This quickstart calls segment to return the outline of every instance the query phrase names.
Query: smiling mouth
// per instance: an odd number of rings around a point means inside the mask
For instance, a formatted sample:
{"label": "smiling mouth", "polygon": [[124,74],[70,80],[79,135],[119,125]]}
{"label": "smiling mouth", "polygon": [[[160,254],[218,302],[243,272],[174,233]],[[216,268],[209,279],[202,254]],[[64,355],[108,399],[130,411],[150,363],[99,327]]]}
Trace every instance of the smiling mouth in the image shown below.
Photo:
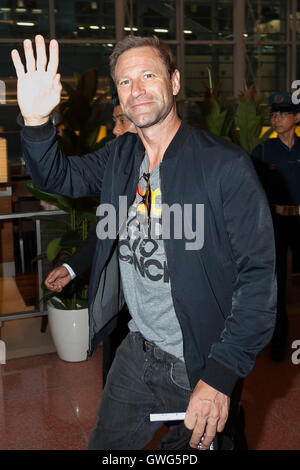
{"label": "smiling mouth", "polygon": [[152,104],[152,102],[143,102],[139,103],[136,103],[132,105],[131,104],[131,108],[138,108],[144,106],[146,106]]}

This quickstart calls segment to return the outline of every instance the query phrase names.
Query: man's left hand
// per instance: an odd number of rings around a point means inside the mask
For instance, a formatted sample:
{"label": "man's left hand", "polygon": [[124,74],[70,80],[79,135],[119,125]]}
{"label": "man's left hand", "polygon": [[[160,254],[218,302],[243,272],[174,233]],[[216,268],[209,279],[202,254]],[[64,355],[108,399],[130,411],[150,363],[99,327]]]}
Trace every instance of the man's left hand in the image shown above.
{"label": "man's left hand", "polygon": [[187,409],[184,423],[186,428],[193,431],[190,441],[190,446],[193,448],[197,448],[205,450],[208,450],[217,432],[222,432],[225,426],[228,417],[230,401],[229,397],[200,380],[197,384],[191,396],[189,404]]}

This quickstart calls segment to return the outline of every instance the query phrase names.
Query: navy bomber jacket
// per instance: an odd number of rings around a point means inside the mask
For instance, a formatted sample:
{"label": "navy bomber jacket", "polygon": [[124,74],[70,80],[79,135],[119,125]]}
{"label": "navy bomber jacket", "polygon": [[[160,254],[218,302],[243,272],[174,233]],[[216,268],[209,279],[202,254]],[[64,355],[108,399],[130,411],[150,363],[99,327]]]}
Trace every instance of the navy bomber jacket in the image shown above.
{"label": "navy bomber jacket", "polygon": [[[276,306],[275,254],[272,222],[267,201],[249,157],[243,151],[224,140],[213,136],[182,121],[181,125],[165,153],[160,168],[162,202],[170,207],[174,204],[204,204],[204,243],[201,249],[187,250],[184,230],[182,239],[171,238],[164,241],[174,306],[182,330],[184,346],[184,355],[191,386],[194,387],[200,378],[213,387],[229,396],[239,378],[247,376],[253,368],[257,356],[270,340],[274,329]],[[137,134],[128,133],[113,140],[100,150],[82,157],[65,157],[58,148],[55,129],[50,122],[42,126],[30,127],[24,126],[20,119],[23,150],[27,168],[35,184],[43,190],[71,197],[101,196],[101,204],[110,203],[115,207],[117,219],[119,214],[119,196],[127,196],[128,206],[133,203],[137,186],[140,166],[146,150]],[[89,292],[90,342],[88,357],[106,333],[112,330],[116,317],[124,302],[118,264],[117,235],[115,239],[98,240],[90,277]]]}

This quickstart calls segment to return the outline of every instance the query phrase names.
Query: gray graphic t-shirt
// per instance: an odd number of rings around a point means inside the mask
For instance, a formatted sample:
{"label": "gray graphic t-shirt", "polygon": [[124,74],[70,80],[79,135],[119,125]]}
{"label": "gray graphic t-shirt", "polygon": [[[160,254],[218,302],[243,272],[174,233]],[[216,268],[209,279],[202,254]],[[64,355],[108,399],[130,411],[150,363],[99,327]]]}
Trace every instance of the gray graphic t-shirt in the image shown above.
{"label": "gray graphic t-shirt", "polygon": [[[161,225],[161,198],[159,165],[153,169],[148,183],[147,175],[149,164],[148,156],[146,154],[140,168],[140,178],[135,200],[128,212],[127,224],[120,233],[119,248],[119,260],[122,283],[126,302],[133,320],[129,321],[129,330],[134,331],[139,331],[144,338],[154,343],[165,351],[183,360],[183,343],[181,329],[173,305],[166,257],[164,247],[164,242],[160,237]],[[148,219],[148,208],[150,200],[149,193],[151,194],[150,216]]]}

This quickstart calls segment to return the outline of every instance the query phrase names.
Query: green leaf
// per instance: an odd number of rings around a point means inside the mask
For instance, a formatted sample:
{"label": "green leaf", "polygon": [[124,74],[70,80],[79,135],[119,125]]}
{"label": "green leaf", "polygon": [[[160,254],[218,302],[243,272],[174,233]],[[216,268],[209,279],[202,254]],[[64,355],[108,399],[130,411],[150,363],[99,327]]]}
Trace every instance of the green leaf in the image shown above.
{"label": "green leaf", "polygon": [[50,300],[53,306],[54,307],[60,310],[69,310],[69,308],[66,301],[52,297],[51,300]]}
{"label": "green leaf", "polygon": [[70,227],[68,223],[62,220],[54,220],[56,221],[52,221],[46,225],[43,229],[43,233],[48,233],[48,234],[52,233],[63,232],[70,230]]}
{"label": "green leaf", "polygon": [[98,217],[97,215],[91,212],[79,211],[81,212],[77,213],[77,221],[79,226],[84,220],[86,220],[90,222],[96,222],[98,221]]}
{"label": "green leaf", "polygon": [[70,98],[71,97],[72,97],[74,93],[74,90],[72,86],[68,83],[64,81],[61,81],[62,86],[65,91],[66,91]]}
{"label": "green leaf", "polygon": [[38,199],[43,200],[50,203],[55,204],[57,203],[57,199],[56,195],[49,193],[43,191],[38,188],[33,182],[34,181],[29,181],[26,186],[28,191],[35,197]]}
{"label": "green leaf", "polygon": [[227,117],[227,110],[221,110],[221,107],[217,100],[213,96],[206,100],[205,106],[208,106],[205,110],[205,129],[215,135],[221,136],[224,128],[225,128],[225,124]]}
{"label": "green leaf", "polygon": [[43,253],[35,257],[31,260],[32,263],[36,261],[42,260],[46,258],[47,257],[46,253]]}
{"label": "green leaf", "polygon": [[63,196],[50,193],[41,190],[31,181],[26,184],[27,189],[32,195],[38,199],[48,202],[55,205],[60,209],[68,212],[72,206],[69,199]]}
{"label": "green leaf", "polygon": [[74,72],[73,77],[74,75],[75,82],[78,84],[81,78],[81,76],[78,72]]}
{"label": "green leaf", "polygon": [[54,261],[57,256],[61,250],[61,237],[59,237],[54,239],[48,244],[47,249],[47,257],[50,262]]}
{"label": "green leaf", "polygon": [[88,300],[80,298],[81,299],[77,299],[77,306],[76,304],[77,309],[81,309],[88,308]]}
{"label": "green leaf", "polygon": [[86,143],[89,148],[93,149],[95,145],[97,137],[99,133],[99,125],[98,127],[91,132],[90,132],[86,138]]}
{"label": "green leaf", "polygon": [[274,131],[273,128],[271,128],[269,129],[265,132],[261,138],[259,138],[259,143],[261,143],[269,139],[270,136],[273,132]]}
{"label": "green leaf", "polygon": [[106,143],[114,139],[115,137],[112,135],[108,135],[102,139],[97,143],[94,145],[93,150],[94,151],[95,151],[105,146]]}
{"label": "green leaf", "polygon": [[70,247],[79,246],[82,240],[77,232],[78,231],[75,231],[70,230],[64,234],[61,238],[60,242],[60,246],[64,248],[66,247]]}
{"label": "green leaf", "polygon": [[72,199],[60,195],[56,195],[57,206],[62,210],[67,211],[65,212],[70,212],[73,206]]}

